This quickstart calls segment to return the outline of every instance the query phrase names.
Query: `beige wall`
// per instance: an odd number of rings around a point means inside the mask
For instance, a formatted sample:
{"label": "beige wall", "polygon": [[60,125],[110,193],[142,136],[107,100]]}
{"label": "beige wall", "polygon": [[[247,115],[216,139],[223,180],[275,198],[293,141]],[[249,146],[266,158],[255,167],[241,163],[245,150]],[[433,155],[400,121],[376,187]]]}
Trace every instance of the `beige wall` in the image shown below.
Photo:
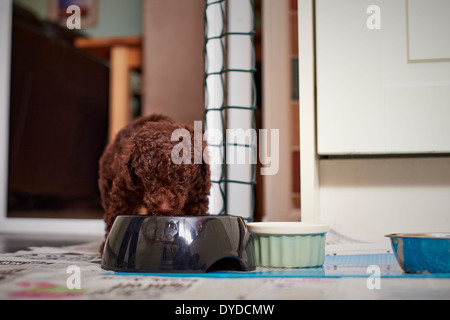
{"label": "beige wall", "polygon": [[289,15],[289,4],[287,0],[280,1],[264,0],[262,4],[262,18],[263,24],[262,28],[263,64],[263,129],[279,129],[279,171],[274,175],[263,176],[264,194],[263,198],[264,204],[264,221],[300,221],[300,209],[294,208],[291,197],[292,175],[291,151],[290,102],[290,83],[291,79],[290,68]]}
{"label": "beige wall", "polygon": [[143,114],[160,113],[173,117],[175,120],[192,125],[194,120],[203,120],[203,81],[204,65],[203,58],[204,36],[204,0],[196,0],[182,1],[176,0],[147,0],[143,2],[144,52],[144,87]]}

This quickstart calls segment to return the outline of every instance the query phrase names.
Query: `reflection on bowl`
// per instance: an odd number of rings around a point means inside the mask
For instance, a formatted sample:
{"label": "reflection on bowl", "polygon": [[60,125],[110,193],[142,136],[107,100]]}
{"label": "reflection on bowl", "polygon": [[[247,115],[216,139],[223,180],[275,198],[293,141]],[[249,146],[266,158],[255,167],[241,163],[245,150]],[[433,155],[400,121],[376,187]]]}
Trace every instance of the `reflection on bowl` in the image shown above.
{"label": "reflection on bowl", "polygon": [[391,239],[391,243],[394,253],[401,268],[408,273],[450,273],[450,233],[420,233],[414,234],[401,233],[397,234],[385,235]]}

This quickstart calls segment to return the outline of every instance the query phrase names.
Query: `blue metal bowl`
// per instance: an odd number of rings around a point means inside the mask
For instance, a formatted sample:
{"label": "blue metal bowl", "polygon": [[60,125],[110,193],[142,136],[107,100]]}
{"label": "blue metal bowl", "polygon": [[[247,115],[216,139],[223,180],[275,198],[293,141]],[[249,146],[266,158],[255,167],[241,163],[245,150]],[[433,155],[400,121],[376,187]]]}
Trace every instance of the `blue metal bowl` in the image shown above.
{"label": "blue metal bowl", "polygon": [[401,233],[397,234],[385,235],[390,238],[392,247],[397,260],[401,268],[408,273],[450,273],[450,233],[428,233],[412,234]]}

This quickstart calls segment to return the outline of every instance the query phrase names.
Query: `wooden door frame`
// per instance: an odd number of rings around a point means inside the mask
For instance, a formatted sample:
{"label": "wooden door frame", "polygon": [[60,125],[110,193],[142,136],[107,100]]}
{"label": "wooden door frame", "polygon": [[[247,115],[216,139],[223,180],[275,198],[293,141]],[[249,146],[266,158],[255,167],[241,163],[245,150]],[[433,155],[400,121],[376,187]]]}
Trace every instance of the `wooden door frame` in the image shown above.
{"label": "wooden door frame", "polygon": [[309,221],[311,222],[320,220],[319,157],[317,153],[316,132],[316,112],[315,73],[315,20],[314,16],[315,0],[298,0],[298,22],[299,66],[299,92],[300,136],[300,146],[301,198],[301,202],[302,206],[301,211],[302,221]]}

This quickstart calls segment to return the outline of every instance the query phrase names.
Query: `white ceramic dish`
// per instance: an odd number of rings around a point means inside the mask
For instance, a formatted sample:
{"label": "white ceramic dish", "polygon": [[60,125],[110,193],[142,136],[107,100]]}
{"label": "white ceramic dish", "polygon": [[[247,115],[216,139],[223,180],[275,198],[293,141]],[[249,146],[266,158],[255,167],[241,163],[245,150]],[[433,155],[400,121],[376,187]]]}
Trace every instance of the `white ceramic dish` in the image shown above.
{"label": "white ceramic dish", "polygon": [[318,223],[296,222],[255,222],[247,224],[249,230],[252,235],[252,239],[255,251],[255,261],[257,266],[287,268],[310,267],[318,267],[323,265],[325,256],[325,235],[329,228],[328,224]]}

